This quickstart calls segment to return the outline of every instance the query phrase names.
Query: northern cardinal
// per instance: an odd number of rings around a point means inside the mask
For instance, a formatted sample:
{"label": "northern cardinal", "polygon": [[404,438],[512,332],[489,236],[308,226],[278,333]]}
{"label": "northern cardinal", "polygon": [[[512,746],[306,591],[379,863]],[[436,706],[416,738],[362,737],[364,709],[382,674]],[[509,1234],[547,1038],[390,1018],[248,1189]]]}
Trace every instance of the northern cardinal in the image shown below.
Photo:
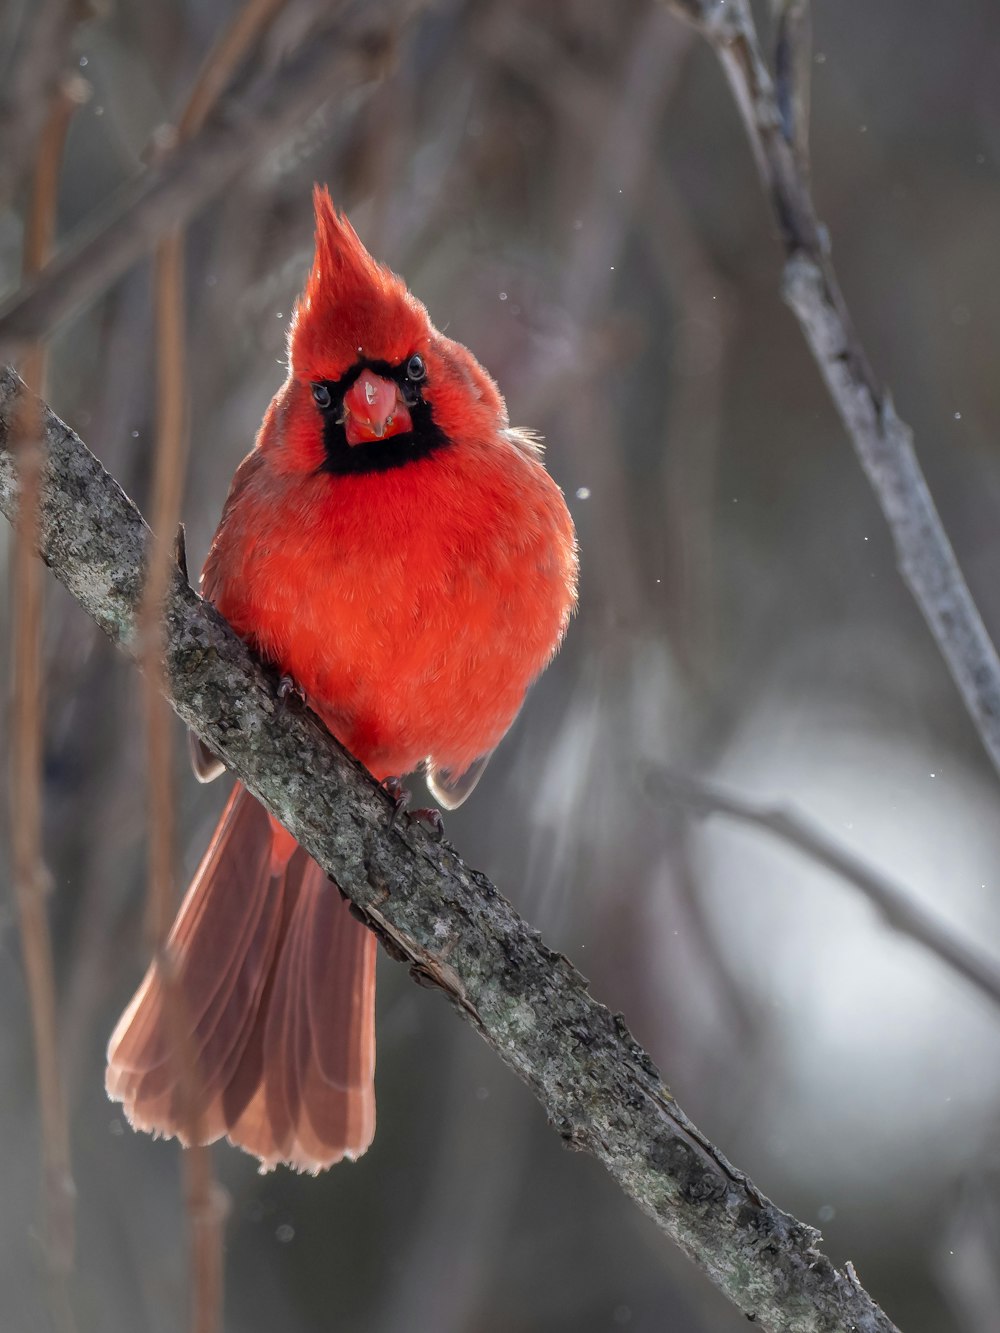
{"label": "northern cardinal", "polygon": [[[498,386],[465,347],[442,335],[400,278],[374,261],[325,189],[315,189],[316,256],[291,326],[289,375],[268,408],[254,447],[236,472],[202,576],[202,589],[241,636],[294,683],[334,735],[382,781],[424,768],[435,801],[449,810],[465,800],[563,636],[576,596],[577,556],[572,518],[532,436],[511,428]],[[152,966],[109,1042],[106,1086],[136,1128],[185,1140],[193,1122],[203,1143],[226,1136],[270,1168],[281,1162],[310,1173],[364,1153],[374,1136],[374,936],[354,919],[319,867],[248,793],[237,784],[179,912],[170,937],[198,1097],[182,1110],[172,1024],[158,972]],[[212,777],[221,767],[202,751],[200,777]]]}

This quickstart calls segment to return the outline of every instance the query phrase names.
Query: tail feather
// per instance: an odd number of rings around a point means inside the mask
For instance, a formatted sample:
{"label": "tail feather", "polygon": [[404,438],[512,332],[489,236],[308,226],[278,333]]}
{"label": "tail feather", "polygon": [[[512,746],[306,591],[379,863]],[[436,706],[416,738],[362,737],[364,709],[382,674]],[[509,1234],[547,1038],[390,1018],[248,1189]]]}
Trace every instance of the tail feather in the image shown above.
{"label": "tail feather", "polygon": [[[169,941],[177,964],[178,989],[170,996],[153,966],[123,1015],[109,1043],[106,1088],[136,1127],[187,1141],[209,1142],[224,1136],[259,1158],[265,1170],[283,1161],[299,1170],[316,1171],[365,1151],[374,1134],[374,937],[356,921],[316,864],[240,785],[236,787],[180,910]],[[191,1035],[180,1058],[172,1048],[177,1022]],[[181,1087],[184,1060],[193,1065],[191,1089]],[[180,1004],[175,1016],[166,1011],[171,998]]]}
{"label": "tail feather", "polygon": [[[251,801],[237,799],[243,788],[235,788],[172,929],[169,942],[175,954],[186,1005],[185,1020],[195,1028],[196,1040],[207,1020],[217,1019],[227,982],[244,958],[246,933],[252,933],[254,920],[267,902],[271,839],[269,827]],[[132,1073],[147,1072],[169,1063],[170,1045],[163,1010],[166,997],[152,968],[120,1020],[112,1040],[117,1066]],[[231,895],[204,891],[224,875],[240,895],[234,903]]]}

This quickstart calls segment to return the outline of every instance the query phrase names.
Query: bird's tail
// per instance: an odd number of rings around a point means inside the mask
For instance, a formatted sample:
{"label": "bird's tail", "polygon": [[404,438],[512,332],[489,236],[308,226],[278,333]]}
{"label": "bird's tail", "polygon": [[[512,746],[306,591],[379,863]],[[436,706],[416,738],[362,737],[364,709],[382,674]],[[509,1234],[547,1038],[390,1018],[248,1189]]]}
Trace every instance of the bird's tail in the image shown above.
{"label": "bird's tail", "polygon": [[173,985],[153,965],[117,1026],[108,1046],[107,1090],[137,1129],[207,1144],[225,1135],[269,1169],[281,1162],[310,1173],[364,1153],[374,1136],[374,1015],[375,941],[311,858],[241,785],[236,786],[169,935]]}

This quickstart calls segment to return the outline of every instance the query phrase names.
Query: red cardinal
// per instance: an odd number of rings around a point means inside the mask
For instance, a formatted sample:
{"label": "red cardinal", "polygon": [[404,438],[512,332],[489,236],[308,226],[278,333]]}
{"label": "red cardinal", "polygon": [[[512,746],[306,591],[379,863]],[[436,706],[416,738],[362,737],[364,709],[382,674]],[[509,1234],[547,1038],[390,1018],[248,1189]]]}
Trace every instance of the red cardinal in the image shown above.
{"label": "red cardinal", "polygon": [[[398,277],[375,262],[325,190],[315,190],[315,261],[291,329],[289,375],[266,413],[254,448],[237,470],[203,574],[202,589],[242,637],[297,685],[334,735],[382,781],[424,767],[434,799],[450,810],[468,796],[520,707],[526,691],[558,648],[574,604],[577,567],[574,531],[562,494],[545,470],[534,439],[510,427],[499,388],[466,348],[442,335]],[[183,1126],[197,1123],[204,1143],[225,1135],[270,1168],[281,1162],[311,1173],[365,1152],[374,1135],[374,937],[357,922],[318,866],[249,794],[237,784],[170,934],[199,1092],[196,1121],[182,1115],[162,985],[152,968],[110,1038],[106,1087],[137,1128],[186,1140]],[[214,777],[220,766],[203,754],[201,777]]]}

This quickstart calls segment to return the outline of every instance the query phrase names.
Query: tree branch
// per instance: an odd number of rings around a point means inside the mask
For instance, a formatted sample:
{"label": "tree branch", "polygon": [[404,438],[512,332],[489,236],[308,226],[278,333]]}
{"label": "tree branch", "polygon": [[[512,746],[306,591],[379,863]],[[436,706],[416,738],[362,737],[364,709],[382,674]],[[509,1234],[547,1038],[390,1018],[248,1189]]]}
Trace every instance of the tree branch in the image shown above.
{"label": "tree branch", "polygon": [[1000,772],[1000,661],[962,574],[914,452],[911,429],[897,417],[890,393],[877,381],[852,322],[829,256],[829,240],[817,217],[796,136],[779,109],[774,84],[764,61],[748,0],[667,0],[668,5],[700,31],[716,52],[741,115],[765,190],[769,195],[788,255],[783,282],[783,298],[795,313],[895,540],[898,569],[920,608],[994,767]]}
{"label": "tree branch", "polygon": [[[689,1121],[624,1023],[588,994],[585,981],[564,956],[548,947],[482,874],[466,866],[448,843],[435,843],[418,824],[405,820],[390,831],[391,801],[372,777],[332,739],[311,713],[279,704],[274,681],[218,615],[175,569],[165,604],[165,678],[173,708],[319,862],[393,954],[409,961],[416,978],[441,988],[498,1054],[529,1085],[567,1145],[590,1152],[735,1304],[764,1329],[800,1333],[893,1333],[894,1327],[848,1270],[840,1271],[816,1247],[820,1233],[773,1206]],[[137,619],[150,534],[137,510],[71,430],[45,409],[48,461],[40,525],[40,551],[46,563],[113,641],[137,661],[142,655]],[[11,519],[17,512],[16,480],[7,440],[25,389],[13,371],[0,371],[0,509]]]}
{"label": "tree branch", "polygon": [[70,63],[71,42],[75,28],[84,15],[85,6],[66,0],[38,0],[32,5],[24,6],[15,40],[5,68],[0,69],[0,206],[4,206],[18,188],[30,165],[32,152],[41,132],[60,81]]}
{"label": "tree branch", "polygon": [[734,794],[709,781],[695,779],[663,769],[653,769],[649,775],[650,794],[678,803],[703,816],[717,813],[764,830],[858,888],[891,928],[919,943],[943,963],[970,982],[995,1005],[1000,1006],[1000,964],[973,942],[962,940],[943,919],[919,904],[908,892],[831,837],[817,824],[793,809],[756,802]]}
{"label": "tree branch", "polygon": [[782,132],[794,151],[799,169],[804,179],[808,178],[811,68],[811,18],[809,0],[771,0],[776,29],[774,51],[776,103],[782,119]]}
{"label": "tree branch", "polygon": [[[148,767],[147,802],[149,832],[148,895],[153,959],[163,991],[180,1098],[181,1120],[188,1143],[181,1157],[187,1213],[190,1275],[190,1327],[194,1333],[216,1333],[222,1323],[224,1276],[223,1240],[230,1195],[215,1180],[210,1147],[203,1143],[196,1106],[196,1065],[174,953],[168,939],[176,901],[175,799],[172,726],[162,678],[162,625],[159,611],[170,576],[171,548],[161,539],[150,550],[139,620],[142,643]],[[153,280],[156,356],[156,443],[151,500],[154,530],[163,535],[177,530],[189,445],[186,384],[185,231],[177,226],[160,237],[154,257]],[[246,0],[209,49],[177,124],[176,141],[182,145],[199,132],[249,52],[284,4],[286,0]]]}
{"label": "tree branch", "polygon": [[[66,1285],[73,1272],[75,1243],[75,1197],[65,1092],[58,1046],[55,968],[47,905],[51,881],[44,854],[42,798],[45,700],[42,646],[44,617],[43,574],[35,557],[44,463],[43,425],[39,400],[25,395],[15,428],[16,463],[21,500],[11,563],[10,591],[13,611],[11,665],[10,815],[12,878],[18,909],[23,963],[32,1020],[37,1088],[41,1124],[43,1229],[54,1324],[65,1333],[75,1328]],[[30,277],[44,265],[52,248],[60,172],[67,132],[74,112],[86,98],[87,88],[77,77],[67,77],[54,89],[38,142],[24,236],[23,274]],[[39,341],[25,349],[25,377],[40,395],[45,392],[48,348]]]}
{"label": "tree branch", "polygon": [[181,224],[336,94],[341,97],[347,87],[376,78],[392,55],[395,33],[412,7],[412,0],[352,0],[336,24],[316,33],[285,63],[238,102],[227,102],[200,133],[130,184],[122,188],[94,220],[87,223],[39,275],[0,306],[0,362],[12,359],[24,342],[41,337],[99,293],[151,249],[163,235]]}

